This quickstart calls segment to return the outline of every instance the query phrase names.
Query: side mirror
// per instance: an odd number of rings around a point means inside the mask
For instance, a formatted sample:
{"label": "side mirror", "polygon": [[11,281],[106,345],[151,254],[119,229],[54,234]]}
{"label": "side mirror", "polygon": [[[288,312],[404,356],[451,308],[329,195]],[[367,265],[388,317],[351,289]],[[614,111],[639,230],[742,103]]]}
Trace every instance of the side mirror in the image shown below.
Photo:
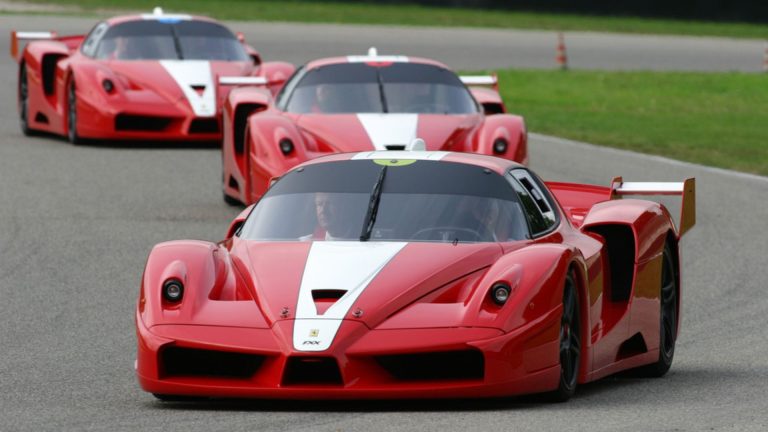
{"label": "side mirror", "polygon": [[229,239],[233,237],[237,234],[251,212],[255,206],[255,204],[252,204],[244,209],[238,216],[234,218],[229,227],[225,239]]}
{"label": "side mirror", "polygon": [[245,37],[243,33],[241,32],[236,32],[236,37],[239,42],[244,43],[245,41]]}
{"label": "side mirror", "polygon": [[249,53],[254,65],[255,66],[259,66],[262,64],[262,60],[259,53],[257,52]]}

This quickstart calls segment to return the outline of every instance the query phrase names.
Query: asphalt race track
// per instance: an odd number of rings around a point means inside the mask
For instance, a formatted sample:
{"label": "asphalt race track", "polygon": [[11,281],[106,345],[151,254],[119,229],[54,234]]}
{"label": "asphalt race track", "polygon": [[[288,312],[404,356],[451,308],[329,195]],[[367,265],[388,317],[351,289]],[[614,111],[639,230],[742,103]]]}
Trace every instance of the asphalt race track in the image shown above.
{"label": "asphalt race track", "polygon": [[[663,379],[609,378],[582,387],[569,403],[550,405],[533,398],[488,400],[355,402],[299,402],[249,401],[231,403],[185,404],[161,403],[139,389],[133,373],[134,354],[133,311],[143,265],[151,246],[160,241],[183,238],[219,240],[238,210],[225,205],[220,197],[220,152],[212,148],[125,146],[73,146],[61,139],[48,137],[24,138],[19,131],[16,109],[16,66],[6,54],[0,57],[0,72],[6,79],[0,86],[0,294],[0,431],[173,430],[353,431],[428,430],[601,431],[768,430],[768,295],[768,178],[744,175],[532,134],[531,166],[546,179],[606,184],[617,174],[628,180],[674,181],[697,176],[698,224],[684,240],[683,324],[672,371]],[[362,27],[327,27],[323,41],[304,42],[319,26],[292,26],[291,36],[260,48],[267,58],[300,61],[333,53],[363,52],[370,43],[412,54],[430,55],[458,67],[496,67],[492,54],[487,64],[480,61],[484,31],[399,29],[394,41],[378,44],[389,36],[386,28],[367,31],[353,43],[348,36]],[[0,15],[0,28],[87,30],[90,20]],[[736,68],[731,56],[738,54],[735,49],[713,60],[712,70],[726,64]],[[265,24],[236,25],[255,41]],[[428,41],[419,35],[442,31],[441,39]],[[8,47],[8,31],[0,31],[0,48]],[[686,37],[679,44],[699,44]],[[721,44],[752,44],[725,40]],[[539,66],[535,61],[515,66]],[[284,23],[269,28],[289,28]]]}

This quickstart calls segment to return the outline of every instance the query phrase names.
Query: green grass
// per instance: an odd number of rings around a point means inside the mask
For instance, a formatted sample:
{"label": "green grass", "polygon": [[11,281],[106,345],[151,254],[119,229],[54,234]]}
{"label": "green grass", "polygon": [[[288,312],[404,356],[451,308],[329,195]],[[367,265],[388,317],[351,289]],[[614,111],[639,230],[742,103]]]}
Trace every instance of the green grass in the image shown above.
{"label": "green grass", "polygon": [[768,26],[755,24],[698,22],[689,21],[552,14],[420,6],[416,5],[381,5],[373,3],[348,3],[302,0],[275,1],[271,0],[165,0],[161,2],[154,0],[25,0],[40,3],[81,6],[86,12],[98,9],[141,10],[148,12],[159,3],[168,11],[196,13],[229,20],[248,20],[380,24],[443,26],[468,26],[473,27],[595,31],[656,34],[705,35],[744,38],[768,38]]}
{"label": "green grass", "polygon": [[524,115],[529,130],[597,144],[665,156],[686,161],[764,175],[768,175],[768,76],[736,73],[700,73],[533,71],[506,70],[499,72],[500,89],[509,111]]}

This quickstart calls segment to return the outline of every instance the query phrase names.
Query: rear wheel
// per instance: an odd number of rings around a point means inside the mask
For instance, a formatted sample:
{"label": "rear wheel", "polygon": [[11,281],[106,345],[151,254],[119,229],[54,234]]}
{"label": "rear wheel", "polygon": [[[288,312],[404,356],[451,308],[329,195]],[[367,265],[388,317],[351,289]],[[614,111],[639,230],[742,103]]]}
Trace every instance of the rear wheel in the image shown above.
{"label": "rear wheel", "polygon": [[227,194],[225,189],[226,179],[226,173],[224,167],[224,157],[222,151],[222,189],[223,199],[225,203],[231,206],[241,206],[244,204],[241,201]]}
{"label": "rear wheel", "polygon": [[67,139],[73,144],[83,144],[83,139],[78,136],[77,129],[78,120],[77,113],[77,104],[75,82],[74,77],[71,77],[67,90]]}
{"label": "rear wheel", "polygon": [[20,124],[21,130],[24,135],[29,136],[33,134],[33,132],[29,127],[29,100],[28,81],[26,64],[22,63],[20,67],[19,76],[19,81],[18,96],[19,108]]}
{"label": "rear wheel", "polygon": [[660,295],[660,334],[659,357],[656,363],[643,367],[638,370],[642,375],[650,377],[660,377],[666,374],[671,367],[673,359],[677,334],[678,310],[678,287],[676,273],[676,267],[671,247],[668,242],[663,250]]}
{"label": "rear wheel", "polygon": [[579,305],[577,287],[573,273],[569,273],[566,278],[563,294],[563,310],[561,319],[559,352],[560,362],[560,377],[558,389],[549,395],[551,400],[555,402],[564,402],[574,395],[577,385],[581,352],[581,342]]}
{"label": "rear wheel", "polygon": [[237,199],[228,195],[226,192],[223,192],[223,199],[225,203],[231,206],[236,206],[240,207],[244,205]]}

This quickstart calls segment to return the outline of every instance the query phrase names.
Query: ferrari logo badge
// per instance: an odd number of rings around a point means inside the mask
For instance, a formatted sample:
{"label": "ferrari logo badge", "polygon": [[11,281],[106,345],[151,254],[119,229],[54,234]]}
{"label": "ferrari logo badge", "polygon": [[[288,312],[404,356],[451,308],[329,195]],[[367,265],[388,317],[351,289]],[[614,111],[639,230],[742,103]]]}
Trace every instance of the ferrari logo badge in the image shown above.
{"label": "ferrari logo badge", "polygon": [[309,335],[311,337],[318,337],[319,335],[319,329],[311,329]]}

